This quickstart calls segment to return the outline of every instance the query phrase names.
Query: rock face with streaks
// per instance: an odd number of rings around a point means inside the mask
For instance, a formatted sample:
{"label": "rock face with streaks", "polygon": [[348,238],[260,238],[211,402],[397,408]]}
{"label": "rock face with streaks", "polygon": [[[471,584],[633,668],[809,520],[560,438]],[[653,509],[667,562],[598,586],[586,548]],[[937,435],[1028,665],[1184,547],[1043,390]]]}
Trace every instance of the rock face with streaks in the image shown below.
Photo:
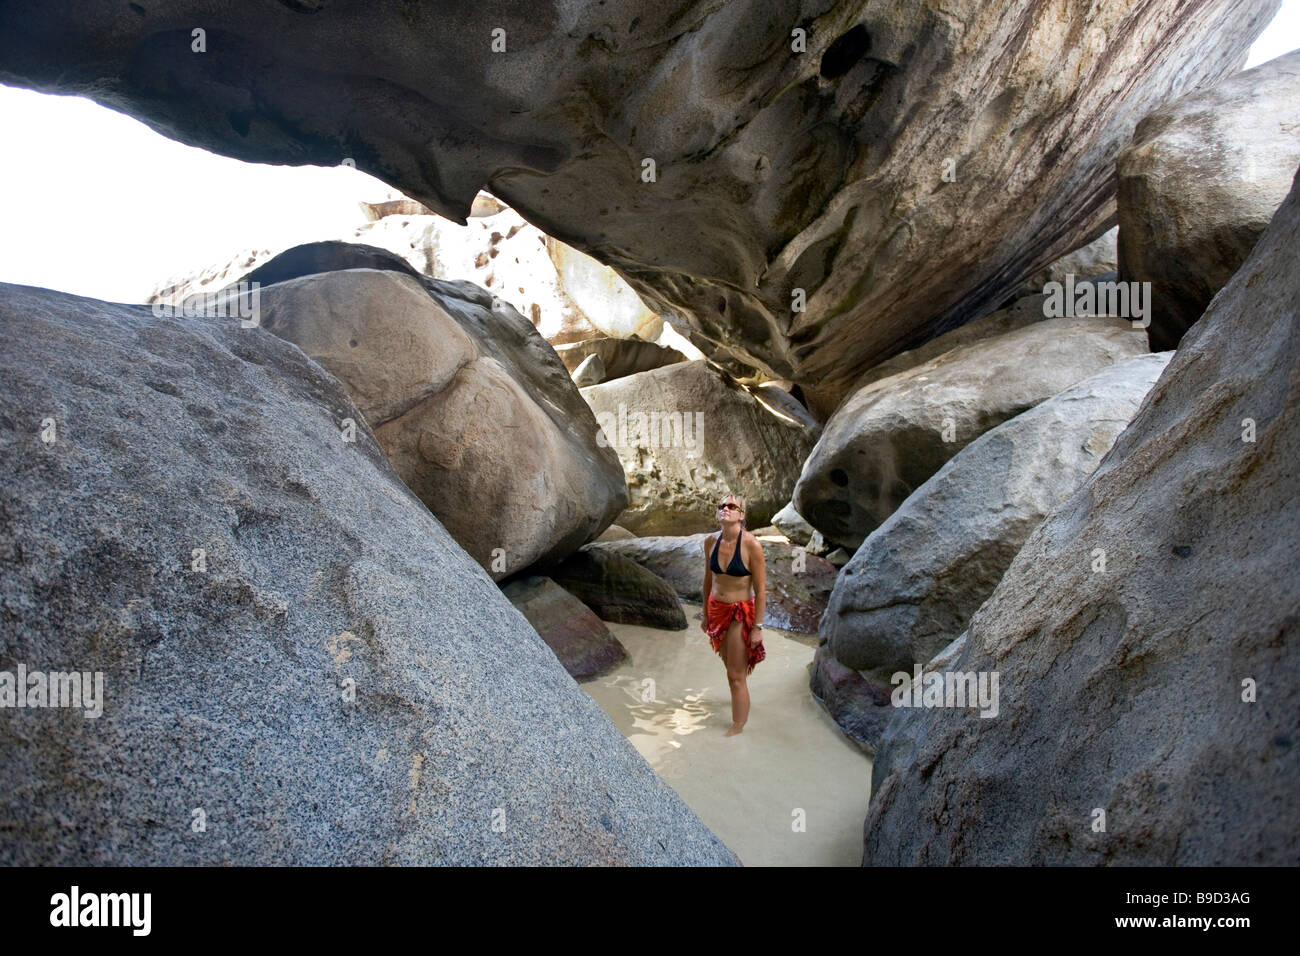
{"label": "rock face with streaks", "polygon": [[1300,159],[1300,49],[1163,106],[1138,124],[1132,143],[1120,154],[1117,165],[1120,271],[1124,280],[1151,282],[1154,308],[1149,332],[1153,348],[1172,349],[1238,269],[1286,197]]}
{"label": "rock face with streaks", "polygon": [[1004,334],[958,345],[930,360],[860,388],[835,412],[804,465],[793,495],[795,508],[830,541],[856,547],[947,462],[975,438],[1119,360],[1148,352],[1146,332],[1119,318],[1083,317],[1034,322]]}
{"label": "rock face with streaks", "polygon": [[1074,276],[1076,280],[1103,276],[1115,278],[1109,274],[1118,272],[1118,254],[1117,250],[1118,230],[1116,225],[1096,239],[1062,257],[1029,277],[1015,293],[1017,298],[1042,294],[1044,286],[1051,282],[1065,283],[1067,276]]}
{"label": "rock face with streaks", "polygon": [[[149,309],[0,284],[0,672],[0,767],[0,864],[33,865],[728,864],[735,859],[627,743],[481,569],[398,479],[360,413],[337,381],[290,343],[231,319],[153,317]],[[22,667],[29,702],[41,702],[32,673],[83,672],[104,677],[96,707],[13,708],[13,675]],[[358,422],[355,442],[341,441],[339,421]],[[192,833],[195,807],[204,810],[206,832]],[[502,834],[492,824],[501,811],[509,825]]]}
{"label": "rock face with streaks", "polygon": [[[1000,674],[997,717],[962,708],[900,708],[890,725],[888,749],[865,824],[865,864],[1286,865],[1300,858],[1300,723],[1300,591],[1295,570],[1300,564],[1300,291],[1300,186],[1298,180],[1266,232],[1204,317],[1193,326],[1139,411],[1091,477],[1034,532],[965,633],[965,644],[948,666],[958,672]],[[1105,831],[1093,830],[1096,808],[1105,810]]]}
{"label": "rock face with streaks", "polygon": [[630,500],[627,509],[613,521],[639,535],[684,534],[714,523],[717,504],[729,492],[745,496],[747,526],[760,528],[789,500],[804,461],[814,444],[815,432],[808,424],[774,412],[754,395],[703,360],[669,365],[580,390],[601,428],[600,442],[615,450],[626,474]]}
{"label": "rock face with streaks", "polygon": [[580,366],[595,357],[600,360],[604,373],[602,382],[661,367],[686,361],[686,356],[675,349],[633,338],[617,338],[605,336],[574,343],[556,345],[556,352],[566,367],[575,374]]}
{"label": "rock face with streaks", "polygon": [[[261,327],[295,344],[339,379],[357,404],[399,475],[474,558],[498,580],[536,562],[558,560],[603,531],[628,502],[622,468],[612,450],[598,446],[595,419],[552,349],[526,319],[476,286],[418,276],[406,263],[386,251],[342,243],[318,243],[294,248],[250,273],[243,281],[264,283],[259,293]],[[365,262],[369,268],[348,268],[351,262]]]}
{"label": "rock face with streaks", "polygon": [[[852,391],[857,391],[877,381],[917,367],[959,347],[973,344],[979,341],[1008,333],[1049,319],[1046,295],[1040,291],[1021,296],[997,311],[930,339],[917,347],[899,353],[869,369],[853,383]],[[1086,284],[1095,285],[1102,275],[1075,279],[1076,288]]]}
{"label": "rock face with streaks", "polygon": [[487,9],[472,4],[421,8],[404,2],[291,2],[196,8],[189,0],[91,6],[66,0],[14,0],[0,9],[0,83],[90,96],[189,143],[251,161],[335,165],[348,160],[447,217],[463,223],[483,186],[541,229],[617,270],[657,314],[669,317],[713,358],[817,389],[828,412],[861,373],[893,353],[994,309],[1025,278],[1097,234],[1113,217],[1114,161],[1139,119],[1166,101],[1235,72],[1279,0],[1204,0],[1172,6],[1165,0],[866,0],[807,0],[551,2]]}

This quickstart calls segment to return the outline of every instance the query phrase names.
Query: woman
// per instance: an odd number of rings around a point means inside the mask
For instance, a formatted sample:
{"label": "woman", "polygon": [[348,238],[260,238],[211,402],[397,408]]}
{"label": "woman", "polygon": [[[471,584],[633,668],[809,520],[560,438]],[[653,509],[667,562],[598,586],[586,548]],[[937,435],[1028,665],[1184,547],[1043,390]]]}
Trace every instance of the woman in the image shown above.
{"label": "woman", "polygon": [[765,561],[761,545],[753,535],[744,529],[744,498],[728,494],[718,507],[719,535],[709,535],[705,542],[704,612],[701,624],[715,652],[721,655],[726,665],[732,704],[732,724],[725,737],[741,733],[748,717],[749,701],[746,677],[766,655],[762,640],[762,623],[765,610]]}

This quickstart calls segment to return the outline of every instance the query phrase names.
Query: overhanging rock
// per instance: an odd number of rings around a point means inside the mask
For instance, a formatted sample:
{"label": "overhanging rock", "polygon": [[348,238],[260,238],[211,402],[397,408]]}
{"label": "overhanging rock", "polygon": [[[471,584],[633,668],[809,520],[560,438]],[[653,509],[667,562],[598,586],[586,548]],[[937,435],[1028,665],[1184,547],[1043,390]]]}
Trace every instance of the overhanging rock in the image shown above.
{"label": "overhanging rock", "polygon": [[183,0],[113,5],[27,0],[0,7],[0,82],[87,96],[140,118],[170,137],[250,161],[333,165],[349,160],[447,217],[463,222],[483,185],[539,227],[617,269],[657,312],[669,316],[710,356],[820,389],[812,403],[827,414],[853,380],[877,361],[995,307],[1030,273],[1105,231],[1114,221],[1114,159],[1139,120],[1162,102],[1234,72],[1279,5],[1277,0],[1205,0],[1171,7],[1165,0],[1022,0],[993,4],[975,0],[653,2],[646,0],[489,6],[368,2],[245,4],[222,9]]}

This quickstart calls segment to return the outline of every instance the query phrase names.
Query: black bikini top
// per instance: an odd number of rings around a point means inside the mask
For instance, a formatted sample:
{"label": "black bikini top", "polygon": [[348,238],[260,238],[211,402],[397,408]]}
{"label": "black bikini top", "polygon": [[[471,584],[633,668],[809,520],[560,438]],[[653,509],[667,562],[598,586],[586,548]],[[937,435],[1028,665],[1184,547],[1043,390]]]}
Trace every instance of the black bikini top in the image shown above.
{"label": "black bikini top", "polygon": [[741,557],[742,536],[738,537],[735,552],[725,572],[720,566],[718,560],[718,551],[721,539],[720,534],[713,550],[710,561],[710,568],[715,573],[738,577],[748,576],[750,572],[746,568]]}

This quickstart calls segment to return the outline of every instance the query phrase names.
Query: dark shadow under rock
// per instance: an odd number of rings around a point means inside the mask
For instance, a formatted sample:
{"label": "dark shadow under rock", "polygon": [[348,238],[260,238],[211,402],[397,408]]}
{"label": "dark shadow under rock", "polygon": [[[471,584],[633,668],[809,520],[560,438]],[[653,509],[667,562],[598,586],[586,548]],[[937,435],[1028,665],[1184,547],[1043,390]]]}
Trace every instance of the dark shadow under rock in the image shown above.
{"label": "dark shadow under rock", "polygon": [[868,753],[874,755],[884,729],[895,712],[891,699],[892,686],[869,681],[856,671],[842,665],[827,653],[824,645],[819,647],[810,666],[810,691],[823,705],[844,733]]}
{"label": "dark shadow under rock", "polygon": [[502,587],[502,591],[514,606],[525,616],[571,676],[578,680],[587,680],[600,676],[617,667],[628,659],[627,651],[602,622],[585,604],[546,577],[530,576],[514,580]]}
{"label": "dark shadow under rock", "polygon": [[546,574],[560,586],[583,602],[603,620],[670,630],[684,630],[688,626],[677,593],[669,583],[628,558],[588,546],[574,553],[557,565],[546,570]]}

